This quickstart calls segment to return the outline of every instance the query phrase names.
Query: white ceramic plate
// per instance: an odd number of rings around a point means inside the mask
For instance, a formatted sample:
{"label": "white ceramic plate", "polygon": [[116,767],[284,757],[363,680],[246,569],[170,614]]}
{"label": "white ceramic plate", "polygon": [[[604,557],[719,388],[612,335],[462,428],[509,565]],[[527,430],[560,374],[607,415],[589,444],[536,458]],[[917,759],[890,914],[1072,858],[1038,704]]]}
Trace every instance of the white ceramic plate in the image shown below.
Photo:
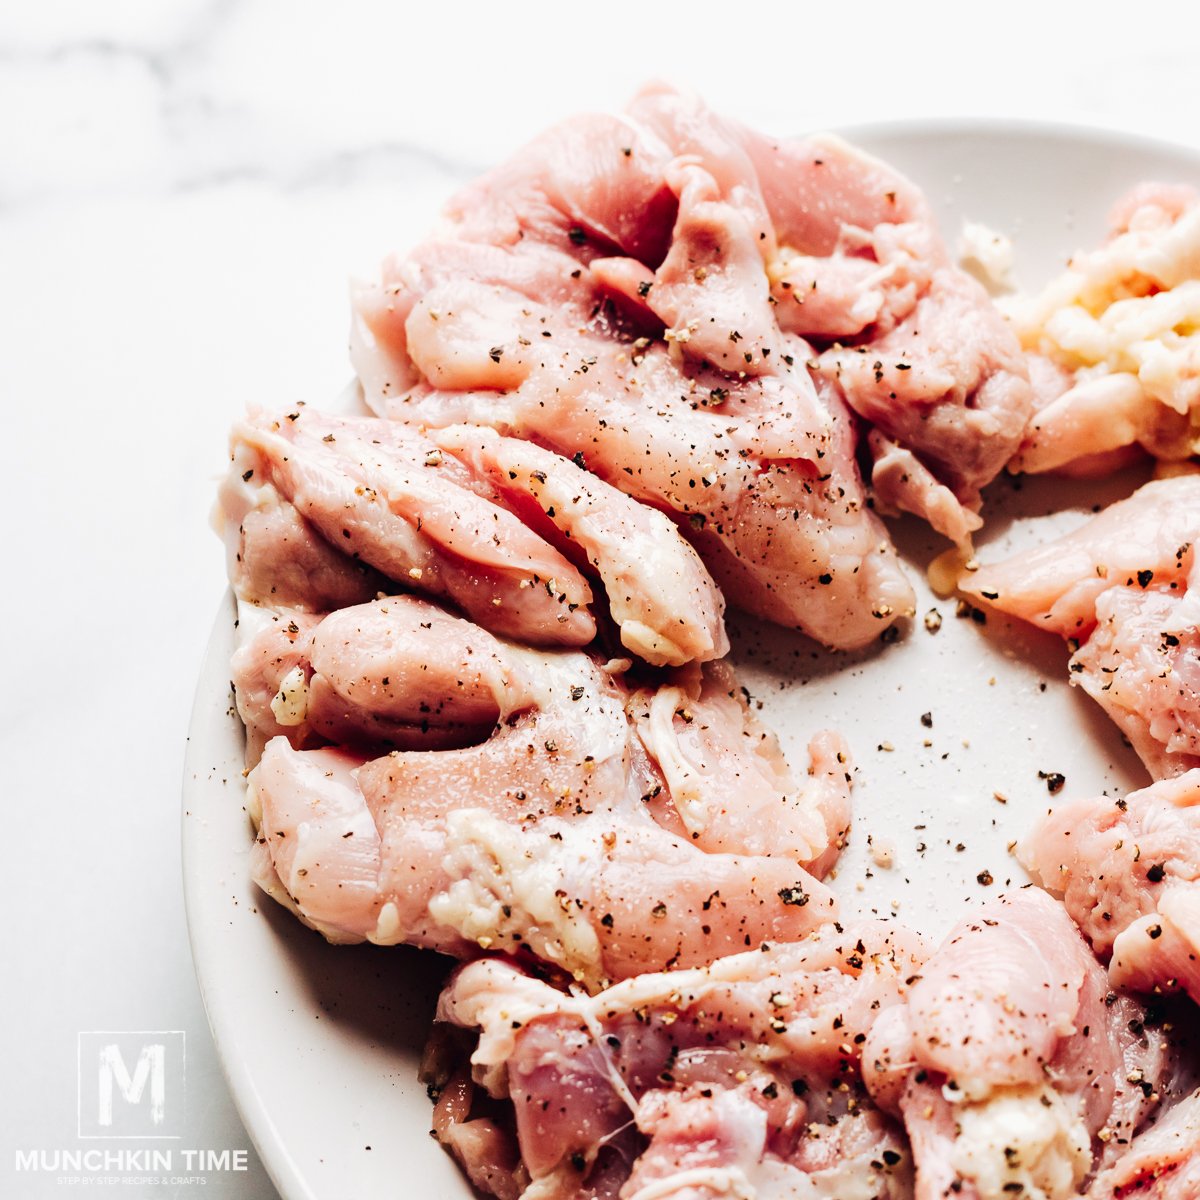
{"label": "white ceramic plate", "polygon": [[[858,768],[854,841],[839,867],[835,885],[847,911],[889,913],[938,935],[965,909],[1024,877],[1006,848],[1050,801],[1041,772],[1064,774],[1063,798],[1144,784],[1144,772],[1096,707],[1066,684],[1066,651],[1058,639],[994,620],[983,628],[928,592],[924,567],[945,545],[910,519],[892,525],[920,597],[918,617],[895,644],[851,655],[820,652],[799,636],[741,617],[731,622],[735,662],[799,770],[808,734],[828,724],[849,737]],[[450,1160],[428,1136],[430,1106],[415,1071],[445,960],[401,948],[331,947],[258,892],[249,880],[250,830],[243,805],[242,738],[228,689],[228,662],[235,641],[233,601],[219,611],[199,682],[185,771],[183,840],[187,911],[198,978],[220,1056],[239,1110],[271,1176],[286,1200],[386,1197],[463,1198],[472,1194]],[[1200,155],[1180,149],[1096,132],[1006,124],[940,123],[850,130],[848,136],[904,171],[927,191],[953,249],[964,219],[983,222],[1015,239],[1018,280],[1025,289],[1038,285],[1076,248],[1097,243],[1109,204],[1130,184],[1149,178],[1200,182]],[[1081,513],[1130,491],[1141,479],[1127,476],[1100,484],[1000,481],[989,494],[979,556],[986,560],[1081,521]],[[920,617],[935,607],[943,617],[939,633],[928,633]],[[891,869],[874,864],[872,850],[892,854]]]}

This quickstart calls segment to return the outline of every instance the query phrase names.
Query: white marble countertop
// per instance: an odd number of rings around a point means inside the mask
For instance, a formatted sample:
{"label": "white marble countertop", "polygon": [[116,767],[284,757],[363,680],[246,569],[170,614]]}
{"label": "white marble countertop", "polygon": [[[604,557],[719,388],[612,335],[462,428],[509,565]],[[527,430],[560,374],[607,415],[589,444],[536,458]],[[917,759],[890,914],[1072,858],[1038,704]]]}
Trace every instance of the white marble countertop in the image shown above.
{"label": "white marble countertop", "polygon": [[[617,105],[648,77],[663,76],[701,91],[714,106],[778,132],[920,116],[1018,117],[1098,124],[1198,145],[1196,62],[1200,25],[1194,2],[1070,6],[1012,0],[985,18],[979,5],[859,2],[851,29],[837,5],[675,4],[409,6],[381,0],[335,5],[262,0],[43,2],[0,9],[0,392],[6,403],[0,486],[6,520],[5,679],[0,745],[7,824],[0,851],[5,908],[0,1003],[5,1088],[0,1095],[0,1194],[25,1198],[73,1191],[52,1174],[15,1174],[16,1152],[76,1146],[76,1032],[97,1029],[185,1030],[188,1041],[188,1145],[235,1149],[249,1146],[218,1069],[191,966],[179,884],[179,781],[193,682],[224,583],[221,549],[206,524],[230,419],[248,403],[324,399],[348,379],[346,279],[421,232],[453,185],[571,110]],[[274,1194],[251,1149],[249,1171],[209,1173],[204,1196],[242,1200]],[[117,1186],[121,1196],[199,1194],[196,1185]]]}

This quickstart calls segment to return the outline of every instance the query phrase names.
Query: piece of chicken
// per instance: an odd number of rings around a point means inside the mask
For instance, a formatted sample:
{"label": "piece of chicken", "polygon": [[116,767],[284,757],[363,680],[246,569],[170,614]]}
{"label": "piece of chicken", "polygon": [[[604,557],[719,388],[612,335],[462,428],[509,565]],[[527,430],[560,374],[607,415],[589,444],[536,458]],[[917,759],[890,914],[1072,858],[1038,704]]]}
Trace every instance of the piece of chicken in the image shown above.
{"label": "piece of chicken", "polygon": [[624,647],[653,665],[677,665],[723,657],[730,649],[723,622],[724,600],[701,560],[663,513],[635,501],[562,456],[525,441],[503,437],[488,428],[453,426],[429,433],[430,439],[465,465],[479,487],[487,487],[489,496],[514,512],[584,570],[598,575]]}
{"label": "piece of chicken", "polygon": [[212,523],[226,544],[228,578],[240,601],[321,614],[365,601],[393,589],[384,575],[332,545],[274,486],[263,478],[261,455],[236,439],[232,445],[230,469],[220,486]]}
{"label": "piece of chicken", "polygon": [[[1015,450],[1033,401],[1019,346],[981,287],[950,262],[923,196],[896,172],[833,136],[777,141],[719,119],[692,98],[651,87],[634,100],[627,118],[584,117],[553,130],[455,200],[435,240],[385,267],[383,282],[358,292],[354,356],[370,403],[393,416],[436,423],[466,412],[555,445],[568,434],[537,407],[574,374],[615,352],[632,365],[660,336],[670,348],[675,379],[665,391],[711,408],[717,397],[727,422],[738,417],[748,381],[778,379],[790,386],[764,390],[771,421],[803,450],[822,423],[804,419],[812,404],[800,362],[821,373],[821,401],[836,421],[843,401],[905,449],[946,489],[929,508],[918,490],[904,500],[956,537],[977,521],[978,493]],[[630,419],[642,424],[667,415],[659,397],[649,391]],[[625,467],[646,464],[602,451],[599,468],[616,483]],[[625,369],[613,385],[637,395],[644,372]],[[857,489],[857,472],[843,456],[821,465],[847,477]],[[699,447],[690,437],[675,436],[675,457],[691,458]],[[483,387],[503,394],[471,400],[459,394]],[[745,558],[749,531],[729,547]],[[574,448],[590,455],[586,434],[575,433]],[[898,502],[885,480],[883,500]],[[785,597],[782,619],[795,622]]]}
{"label": "piece of chicken", "polygon": [[[570,772],[560,770],[559,754],[531,753],[510,787],[499,788],[497,763],[466,751],[423,752],[419,763],[396,756],[368,763],[335,748],[295,752],[283,738],[270,742],[251,778],[261,820],[256,878],[265,889],[332,941],[406,942],[466,958],[492,946],[524,951],[558,966],[589,988],[647,970],[694,965],[746,945],[797,938],[834,915],[833,894],[790,860],[705,853],[632,809],[633,796],[619,808],[585,808],[604,799],[570,788],[588,768],[581,759]],[[450,795],[429,792],[439,778],[449,785]],[[528,726],[516,725],[514,737],[529,736]]]}
{"label": "piece of chicken", "polygon": [[[489,1185],[497,1196],[577,1198],[620,1195],[628,1198],[746,1196],[906,1196],[911,1183],[908,1155],[895,1125],[869,1105],[859,1079],[859,1047],[879,1013],[900,1002],[925,953],[921,940],[899,926],[867,921],[847,928],[829,926],[802,942],[726,957],[700,969],[639,976],[590,997],[553,989],[502,959],[487,959],[462,968],[449,983],[438,1005],[438,1021],[477,1034],[469,1075],[440,1055],[430,1066],[431,1081],[442,1087],[434,1127],[478,1183],[493,1178],[479,1154],[505,1148],[517,1185],[506,1192]],[[512,1138],[496,1120],[471,1114],[473,1088],[511,1106]]]}
{"label": "piece of chicken", "polygon": [[1200,530],[1200,476],[1185,475],[1146,483],[1126,499],[1113,504],[1059,538],[1000,563],[986,565],[959,579],[960,590],[988,605],[1066,637],[1084,638],[1096,624],[1096,599],[1104,592],[1116,586],[1163,587],[1177,592],[1184,583],[1194,558],[1193,545]]}
{"label": "piece of chicken", "polygon": [[802,786],[795,784],[774,734],[755,718],[731,669],[724,662],[676,671],[640,686],[620,678],[620,661],[602,671],[586,656],[538,656],[501,641],[471,623],[418,598],[397,595],[320,617],[291,610],[250,609],[262,626],[235,653],[232,664],[236,703],[248,731],[247,762],[253,767],[269,739],[284,735],[296,750],[331,744],[372,752],[463,748],[501,737],[503,725],[538,708],[577,717],[579,709],[562,709],[561,694],[536,682],[569,666],[585,680],[570,688],[572,706],[599,680],[624,704],[620,717],[615,706],[601,705],[592,720],[611,724],[614,743],[627,760],[627,789],[635,789],[642,809],[665,829],[707,851],[786,856],[823,876],[836,859],[849,830],[851,767],[845,741],[826,730],[810,740],[810,771]]}
{"label": "piece of chicken", "polygon": [[774,733],[756,719],[732,670],[724,662],[675,674],[670,680],[632,691],[625,706],[636,733],[636,749],[647,754],[655,780],[646,793],[648,806],[660,823],[705,850],[783,856],[795,859],[822,878],[832,866],[846,841],[851,823],[848,750],[840,735],[824,730],[809,741],[810,768],[804,786],[797,788]]}
{"label": "piece of chicken", "polygon": [[[528,949],[591,985],[648,969],[693,964],[762,940],[792,940],[834,915],[833,895],[804,868],[829,869],[846,835],[851,774],[845,744],[827,732],[813,738],[811,774],[798,787],[785,768],[774,738],[754,721],[727,668],[690,668],[660,686],[631,688],[619,673],[626,663],[601,664],[583,653],[534,651],[514,646],[412,598],[389,598],[335,614],[311,625],[274,623],[241,653],[238,699],[265,736],[274,721],[301,746],[331,735],[342,741],[461,748],[398,750],[377,758],[336,748],[298,749],[279,735],[269,742],[250,777],[251,808],[260,818],[257,873],[264,886],[332,940],[408,941],[462,955],[490,946]],[[343,885],[361,869],[371,881],[349,901]]]}
{"label": "piece of chicken", "polygon": [[1070,662],[1071,682],[1085,689],[1114,720],[1155,778],[1170,776],[1200,764],[1200,587],[1194,587],[1200,526],[1200,476],[1187,475],[1151,482],[1060,538],[959,578],[960,590],[983,603],[1071,639],[1076,650]]}
{"label": "piece of chicken", "polygon": [[1101,594],[1096,603],[1097,625],[1070,660],[1071,679],[1104,708],[1135,750],[1154,779],[1164,779],[1200,766],[1200,611],[1194,613],[1200,594],[1192,589],[1193,564],[1186,593],[1181,587],[1117,587]]}
{"label": "piece of chicken", "polygon": [[959,1196],[966,1200],[1001,1200],[1016,1194],[1035,1200],[1064,1200],[1078,1192],[1112,1142],[1125,1143],[1150,1115],[1172,1079],[1173,1062],[1161,1029],[1149,1027],[1137,1003],[1110,993],[1105,975],[1061,906],[1040,891],[1029,889],[999,899],[962,922],[924,965],[902,1004],[885,1011],[869,1032],[863,1050],[864,1078],[880,1106],[901,1116],[913,1147],[917,1200]]}
{"label": "piece of chicken", "polygon": [[285,414],[252,413],[233,428],[235,468],[242,466],[242,448],[257,457],[247,480],[270,484],[327,543],[393,581],[451,601],[488,628],[538,644],[586,645],[596,633],[589,606],[593,594],[577,568],[511,513],[474,492],[468,472],[431,442],[401,425],[364,418],[333,417],[308,408]]}
{"label": "piece of chicken", "polygon": [[252,415],[235,430],[234,464],[222,498],[233,577],[241,595],[254,602],[311,609],[334,608],[396,587],[385,580],[452,600],[484,627],[537,644],[584,644],[596,633],[586,573],[599,578],[624,646],[655,665],[719,658],[728,648],[720,593],[699,559],[672,523],[554,453],[486,431],[452,427],[427,438],[404,426],[372,418],[330,417],[308,409],[285,416]]}
{"label": "piece of chicken", "polygon": [[961,511],[947,519],[947,496],[926,507],[919,493],[908,496],[913,508],[948,536],[964,537],[976,519],[979,489],[997,475],[1018,443],[1033,403],[1019,343],[980,285],[951,262],[924,195],[898,172],[836,137],[821,135],[804,139],[773,139],[698,112],[695,102],[663,88],[651,88],[633,103],[630,114],[652,127],[677,154],[713,160],[725,195],[748,215],[769,274],[759,310],[768,328],[772,314],[782,330],[804,337],[820,350],[817,371],[835,384],[854,412],[908,452],[951,494]]}
{"label": "piece of chicken", "polygon": [[535,702],[522,661],[485,630],[417,597],[401,594],[317,616],[290,609],[243,608],[242,622],[257,619],[260,629],[246,636],[231,662],[235,700],[247,733],[247,763],[253,767],[267,741],[284,735],[297,750],[331,744],[364,749],[442,749],[484,741],[499,721]]}
{"label": "piece of chicken", "polygon": [[[877,427],[888,440],[910,451],[932,478],[954,497],[962,511],[947,517],[948,497],[938,492],[925,501],[926,491],[909,494],[904,505],[884,483],[884,498],[925,516],[937,530],[962,542],[979,523],[980,489],[1000,472],[1019,442],[1033,403],[1027,370],[1015,340],[981,285],[946,260],[945,250],[931,232],[922,231],[917,251],[936,264],[927,282],[920,283],[912,311],[893,327],[845,346],[836,344],[821,355],[821,370],[834,380],[855,412]],[[891,238],[878,233],[868,241],[868,252],[887,263]]]}
{"label": "piece of chicken", "polygon": [[1099,796],[1055,806],[1020,845],[1021,861],[1044,886],[1061,895],[1068,911],[1101,957],[1110,963],[1110,975],[1116,985],[1146,992],[1185,991],[1200,1002],[1200,771],[1196,769],[1121,797]]}
{"label": "piece of chicken", "polygon": [[[528,339],[540,357],[521,384],[508,391],[444,390],[422,383],[393,398],[374,398],[374,405],[392,418],[432,426],[469,422],[540,443],[575,460],[613,486],[675,518],[724,589],[743,608],[805,630],[831,646],[863,646],[912,606],[913,599],[882,525],[870,511],[854,459],[854,430],[844,405],[827,385],[819,393],[804,366],[809,348],[779,339],[768,371],[740,378],[698,365],[681,370],[678,353],[659,341],[636,347],[588,326],[595,284],[581,284],[577,303],[550,308],[521,298],[514,302],[535,315]],[[459,258],[490,258],[482,247],[461,246]]]}
{"label": "piece of chicken", "polygon": [[870,511],[856,462],[857,428],[846,404],[911,457],[929,486],[898,488],[891,464],[880,473],[880,502],[916,509],[959,540],[977,525],[978,491],[1011,457],[1030,409],[1031,395],[1018,345],[982,290],[950,263],[920,193],[893,171],[832,137],[777,143],[718,118],[692,99],[658,87],[641,94],[625,116],[581,118],[552,130],[453,200],[436,235],[356,292],[352,355],[369,404],[389,417],[430,427],[466,421],[546,445],[677,520],[736,604],[837,647],[862,646],[914,603],[882,527]]}

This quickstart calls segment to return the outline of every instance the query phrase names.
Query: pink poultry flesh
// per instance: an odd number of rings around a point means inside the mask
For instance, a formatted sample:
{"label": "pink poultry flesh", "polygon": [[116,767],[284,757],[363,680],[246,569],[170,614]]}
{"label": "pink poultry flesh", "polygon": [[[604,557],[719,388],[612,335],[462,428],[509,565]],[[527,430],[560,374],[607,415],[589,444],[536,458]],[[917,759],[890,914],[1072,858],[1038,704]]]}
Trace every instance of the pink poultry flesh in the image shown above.
{"label": "pink poultry flesh", "polygon": [[1114,985],[1146,993],[1184,991],[1200,1004],[1200,768],[1124,796],[1079,799],[1052,809],[1021,845],[1022,860],[1044,886],[1062,895],[1067,910],[1097,951],[1107,962]]}
{"label": "pink poultry flesh", "polygon": [[623,115],[582,117],[555,128],[453,199],[436,233],[356,292],[353,356],[368,403],[380,414],[427,428],[468,421],[532,440],[585,463],[591,472],[676,520],[738,605],[836,647],[861,647],[913,604],[884,528],[870,510],[856,461],[857,425],[866,422],[891,446],[912,456],[911,486],[888,465],[877,482],[879,502],[916,510],[957,540],[978,526],[979,489],[1000,471],[1018,443],[1033,400],[1019,347],[981,288],[950,262],[921,193],[894,171],[833,137],[777,142],[719,118],[695,101],[665,89],[649,89]]}
{"label": "pink poultry flesh", "polygon": [[263,887],[333,941],[412,942],[462,956],[497,946],[532,953],[591,986],[642,971],[701,963],[741,947],[795,938],[835,915],[832,894],[813,876],[831,867],[849,826],[850,763],[844,742],[829,732],[812,738],[810,774],[793,781],[773,737],[756,722],[725,666],[690,667],[641,686],[620,673],[627,663],[604,663],[582,652],[533,650],[507,643],[425,601],[401,595],[319,617],[282,611],[237,654],[234,679],[240,711],[263,755],[249,778],[254,808],[261,814],[256,868]]}
{"label": "pink poultry flesh", "polygon": [[1180,1154],[1168,1133],[1193,1121],[1178,1060],[1159,1017],[1129,998],[1116,996],[1060,905],[1032,890],[994,902],[958,927],[936,951],[895,921],[826,925],[800,942],[727,957],[697,969],[637,976],[589,996],[556,987],[497,957],[467,965],[453,975],[437,1007],[442,1027],[427,1055],[426,1076],[438,1094],[433,1129],[481,1190],[505,1200],[522,1196],[563,1200],[749,1197],[853,1197],[996,1200],[1016,1194],[1052,1200],[1075,1196],[1101,1171],[1108,1178],[1138,1170],[1160,1144]]}
{"label": "pink poultry flesh", "polygon": [[1000,563],[988,565],[960,579],[960,590],[992,607],[1071,639],[1076,648],[1070,664],[1071,679],[1098,702],[1129,740],[1154,778],[1170,777],[1200,764],[1200,585],[1193,587],[1200,536],[1200,476],[1186,475],[1148,483],[1062,537]]}

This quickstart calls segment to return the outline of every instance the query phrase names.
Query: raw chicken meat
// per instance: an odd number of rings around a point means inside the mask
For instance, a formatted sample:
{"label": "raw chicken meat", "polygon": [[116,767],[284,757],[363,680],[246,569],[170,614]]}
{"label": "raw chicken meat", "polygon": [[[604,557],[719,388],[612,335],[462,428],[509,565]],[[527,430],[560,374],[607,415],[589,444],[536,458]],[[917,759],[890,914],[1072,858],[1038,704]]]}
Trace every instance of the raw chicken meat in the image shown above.
{"label": "raw chicken meat", "polygon": [[[438,1021],[476,1033],[469,1074],[440,1042],[427,1065],[427,1076],[440,1090],[434,1129],[480,1187],[504,1199],[555,1200],[739,1197],[901,1197],[911,1194],[910,1159],[898,1127],[869,1103],[859,1077],[859,1046],[879,1013],[900,1002],[925,953],[920,938],[893,924],[866,922],[847,928],[829,926],[802,942],[726,957],[700,969],[638,976],[591,997],[557,990],[498,958],[466,965],[451,979],[438,1005]],[[505,1179],[489,1168],[489,1158],[510,1164]]]}
{"label": "raw chicken meat", "polygon": [[1192,587],[1200,534],[1200,476],[1184,475],[1147,484],[1065,536],[1002,563],[986,566],[959,579],[960,590],[996,608],[1072,639],[1071,681],[1089,693],[1119,726],[1155,779],[1172,776],[1200,764],[1200,587]]}
{"label": "raw chicken meat", "polygon": [[[677,521],[738,605],[840,647],[862,646],[913,603],[882,527],[869,510],[855,459],[857,434],[845,401],[937,477],[931,488],[898,488],[889,469],[881,477],[881,499],[919,509],[957,537],[976,526],[977,489],[997,473],[1016,445],[1031,403],[1019,349],[983,292],[948,262],[920,193],[892,171],[834,138],[775,143],[713,116],[696,101],[653,88],[637,98],[626,117],[583,117],[551,131],[453,200],[433,239],[384,267],[382,280],[357,290],[352,354],[368,401],[381,414],[430,428],[467,420],[546,445]],[[932,335],[953,326],[953,352],[938,348]],[[813,341],[854,340],[817,358]],[[886,373],[874,369],[876,342],[888,357]]]}
{"label": "raw chicken meat", "polygon": [[[853,409],[879,428],[886,438],[910,450],[926,471],[956,499],[964,512],[947,517],[944,500],[936,506],[922,504],[919,497],[884,488],[883,499],[918,512],[949,537],[979,526],[980,489],[997,475],[1018,443],[1032,407],[1032,394],[1020,349],[981,285],[946,260],[945,250],[932,234],[922,231],[915,246],[894,245],[892,237],[878,231],[864,246],[854,246],[854,253],[868,252],[903,276],[910,273],[917,297],[911,311],[881,335],[847,346],[836,345],[821,356],[821,369],[836,381]],[[909,257],[914,251],[935,265],[926,280],[910,267]]]}
{"label": "raw chicken meat", "polygon": [[995,608],[1067,637],[1084,638],[1096,624],[1096,600],[1103,592],[1118,586],[1164,587],[1176,593],[1184,584],[1194,558],[1193,543],[1200,532],[1200,476],[1185,475],[1146,483],[1127,499],[1114,503],[1070,533],[1001,563],[988,565],[959,579],[959,589]]}
{"label": "raw chicken meat", "polygon": [[389,589],[388,581],[379,572],[333,547],[270,483],[254,481],[260,459],[248,447],[237,445],[234,450],[232,466],[221,487],[213,522],[226,541],[229,578],[239,598],[253,604],[275,605],[302,611],[325,612],[366,601]]}
{"label": "raw chicken meat", "polygon": [[[589,607],[593,594],[578,569],[513,515],[471,490],[469,476],[432,443],[399,425],[367,419],[337,418],[306,408],[284,415],[252,414],[234,428],[234,468],[245,481],[270,485],[269,500],[282,496],[325,541],[391,579],[450,600],[493,630],[536,643],[587,644],[596,633]],[[268,574],[270,565],[256,570]]]}
{"label": "raw chicken meat", "polygon": [[1111,1167],[1100,1174],[1087,1194],[1092,1200],[1200,1200],[1200,1090],[1176,1105],[1151,1128],[1136,1138],[1130,1148]]}
{"label": "raw chicken meat", "polygon": [[[258,610],[261,628],[240,647],[232,661],[235,698],[249,737],[247,760],[253,765],[272,736],[286,736],[296,750],[330,743],[369,750],[442,749],[484,742],[498,723],[537,706],[542,697],[532,678],[545,664],[429,602],[396,595],[320,617],[291,610]],[[850,824],[848,751],[839,736],[826,732],[813,738],[812,754],[823,765],[801,789],[795,786],[774,735],[755,719],[730,668],[712,663],[702,671],[681,671],[647,686],[622,687],[643,804],[659,823],[703,849],[755,854],[783,853],[823,874],[833,865]]]}
{"label": "raw chicken meat", "polygon": [[[630,115],[652,127],[677,154],[716,157],[723,186],[775,244],[763,246],[777,326],[826,349],[819,357],[817,373],[834,382],[849,406],[891,441],[903,445],[967,510],[947,521],[944,503],[929,508],[906,496],[912,507],[948,536],[977,523],[978,489],[995,477],[1018,442],[1033,401],[1019,345],[981,286],[950,262],[926,200],[912,184],[883,163],[828,135],[799,140],[777,140],[709,118],[705,129],[692,102],[663,90],[651,90],[633,104]],[[883,500],[900,503],[893,490]],[[744,197],[758,188],[752,204]]]}
{"label": "raw chicken meat", "polygon": [[774,735],[755,719],[732,672],[725,664],[706,665],[702,677],[694,670],[678,673],[673,680],[632,691],[625,708],[640,745],[658,772],[647,803],[659,822],[706,850],[767,855],[782,854],[797,860],[821,877],[835,864],[851,824],[847,747],[839,735],[826,731],[811,739],[809,750],[814,766],[804,787],[797,790]]}
{"label": "raw chicken meat", "polygon": [[1044,886],[1062,895],[1067,910],[1101,956],[1110,961],[1110,975],[1116,985],[1146,992],[1185,990],[1200,1004],[1200,768],[1122,797],[1103,796],[1078,800],[1054,808],[1021,844],[1020,859]]}
{"label": "raw chicken meat", "polygon": [[1074,681],[1099,702],[1125,735],[1154,779],[1168,778],[1200,765],[1200,629],[1192,612],[1200,593],[1173,591],[1116,587],[1100,595],[1096,605],[1098,624],[1070,661]]}
{"label": "raw chicken meat", "polygon": [[854,435],[849,414],[833,393],[818,394],[803,365],[808,348],[777,343],[775,373],[735,378],[705,367],[680,372],[677,355],[658,342],[636,349],[601,332],[579,331],[594,306],[590,290],[573,309],[542,309],[538,322],[553,348],[519,388],[507,393],[434,391],[425,385],[375,405],[392,416],[431,425],[468,421],[539,442],[578,461],[607,482],[678,521],[728,595],[736,596],[740,606],[839,646],[862,646],[912,607],[913,599],[881,522],[870,512],[853,457]]}
{"label": "raw chicken meat", "polygon": [[969,508],[963,505],[953,491],[939,480],[913,453],[887,438],[877,429],[871,429],[867,437],[867,444],[873,461],[872,484],[877,505],[893,511],[903,511],[921,515],[940,533],[961,546],[969,543],[971,534],[982,526],[982,519]]}
{"label": "raw chicken meat", "polygon": [[729,648],[722,621],[723,600],[699,558],[671,523],[554,453],[486,431],[457,428],[440,431],[433,441],[402,425],[369,418],[337,418],[301,409],[285,417],[252,416],[235,430],[234,466],[222,496],[233,570],[241,595],[255,602],[312,609],[335,608],[378,593],[385,578],[452,600],[485,627],[538,644],[585,644],[595,634],[591,590],[581,571],[599,575],[624,645],[654,664],[676,664],[719,657]]}
{"label": "raw chicken meat", "polygon": [[1024,347],[1030,352],[1037,408],[1011,468],[1031,472],[1068,468],[1074,473],[1104,473],[1127,447],[1139,446],[1161,460],[1178,461],[1200,453],[1200,202],[1192,188],[1144,183],[1119,202],[1111,215],[1109,238],[1099,249],[1073,256],[1066,270],[1035,297],[1012,302],[1009,310]]}
{"label": "raw chicken meat", "polygon": [[[646,970],[692,965],[764,940],[795,939],[834,914],[832,894],[784,857],[764,858],[706,853],[634,811],[554,809],[552,801],[532,822],[519,797],[529,794],[524,771],[508,794],[483,791],[455,807],[441,805],[428,777],[410,770],[423,792],[413,797],[399,793],[399,778],[385,773],[410,764],[383,759],[368,763],[337,748],[295,752],[283,738],[269,743],[252,779],[262,816],[256,879],[269,892],[332,941],[405,942],[464,957],[493,946],[521,949],[560,967],[590,988]],[[491,765],[459,750],[464,779],[450,773],[458,765],[438,758],[421,765],[444,776],[458,793],[479,786],[475,777]],[[346,891],[361,869],[363,886],[352,907]],[[556,765],[530,755],[531,768]]]}
{"label": "raw chicken meat", "polygon": [[1015,1194],[1034,1200],[1062,1200],[1077,1193],[1098,1163],[1104,1163],[1146,1122],[1171,1080],[1175,1066],[1161,1029],[1150,1026],[1139,1004],[1109,992],[1106,977],[1060,905],[1038,890],[1024,890],[991,903],[960,924],[922,968],[902,1004],[885,1010],[869,1031],[862,1051],[864,1078],[880,1107],[902,1117],[912,1146],[918,1200],[957,1196],[965,1200],[999,1200]]}
{"label": "raw chicken meat", "polygon": [[488,483],[496,498],[571,557],[582,558],[581,569],[593,569],[603,583],[611,617],[618,625],[623,646],[656,666],[721,658],[730,649],[722,619],[724,600],[696,553],[663,513],[634,501],[569,460],[528,442],[501,436],[486,428],[454,426],[430,434],[432,441],[467,466],[477,480]]}
{"label": "raw chicken meat", "polygon": [[[239,697],[266,735],[272,719],[304,744],[311,735],[425,746],[479,739],[456,750],[398,750],[377,759],[340,748],[296,749],[284,736],[270,740],[250,777],[253,808],[260,814],[257,875],[265,888],[332,940],[406,941],[464,955],[492,946],[528,950],[592,986],[641,971],[695,964],[764,940],[793,939],[834,916],[833,896],[802,867],[829,868],[846,834],[850,775],[846,746],[832,733],[813,738],[811,775],[798,788],[787,771],[773,737],[753,720],[727,669],[691,667],[657,687],[632,687],[617,673],[626,663],[602,665],[583,653],[535,652],[506,643],[411,598],[392,598],[334,614],[310,628],[273,625],[247,655]],[[347,877],[363,884],[347,895]]]}
{"label": "raw chicken meat", "polygon": [[392,596],[320,617],[294,610],[249,609],[242,621],[258,614],[261,628],[242,643],[231,662],[235,699],[248,735],[247,761],[252,766],[271,737],[286,736],[297,750],[331,743],[363,748],[441,749],[485,741],[498,721],[533,704],[533,693],[524,676],[522,662],[491,634],[429,602],[410,596]]}

